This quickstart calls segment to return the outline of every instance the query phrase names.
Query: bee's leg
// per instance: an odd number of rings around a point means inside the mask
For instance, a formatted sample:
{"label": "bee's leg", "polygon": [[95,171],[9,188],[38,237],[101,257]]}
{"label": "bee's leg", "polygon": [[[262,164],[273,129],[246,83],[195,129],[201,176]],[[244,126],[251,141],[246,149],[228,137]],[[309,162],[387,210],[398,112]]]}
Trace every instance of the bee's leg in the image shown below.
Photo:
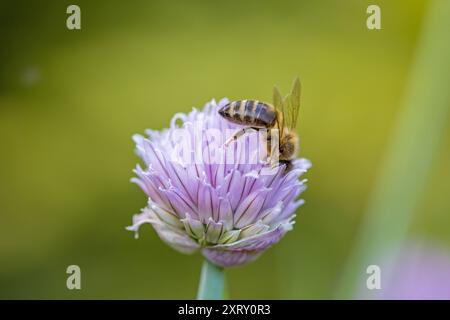
{"label": "bee's leg", "polygon": [[285,165],[284,174],[286,174],[290,171],[292,170],[293,166],[292,161],[288,160],[280,160],[279,163],[281,165]]}
{"label": "bee's leg", "polygon": [[235,141],[247,132],[246,131],[247,128],[241,128],[243,129],[238,129],[232,136],[225,141],[224,146],[227,147],[234,141]]}

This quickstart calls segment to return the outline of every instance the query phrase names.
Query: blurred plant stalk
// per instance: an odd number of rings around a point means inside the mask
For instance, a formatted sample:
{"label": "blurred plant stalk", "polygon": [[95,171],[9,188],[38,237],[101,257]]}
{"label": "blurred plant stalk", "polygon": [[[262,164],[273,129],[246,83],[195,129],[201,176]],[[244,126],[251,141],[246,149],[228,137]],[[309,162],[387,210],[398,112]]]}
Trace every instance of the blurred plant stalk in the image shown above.
{"label": "blurred plant stalk", "polygon": [[[439,151],[449,113],[450,99],[450,41],[448,41],[448,32],[450,28],[450,1],[434,0],[430,5],[419,40],[406,93],[396,126],[382,164],[378,178],[358,235],[355,242],[356,244],[340,282],[336,298],[343,299],[377,297],[375,291],[382,291],[384,283],[389,281],[389,267],[395,263],[395,259],[405,240],[416,211],[420,203],[433,162]],[[371,265],[378,265],[381,269],[381,290],[370,291],[366,287],[366,268]],[[392,258],[386,259],[386,254]],[[380,32],[389,32],[387,29]]]}
{"label": "blurred plant stalk", "polygon": [[213,264],[206,259],[205,259],[202,267],[197,297],[198,300],[221,300],[225,298],[225,280],[224,269],[220,267]]}

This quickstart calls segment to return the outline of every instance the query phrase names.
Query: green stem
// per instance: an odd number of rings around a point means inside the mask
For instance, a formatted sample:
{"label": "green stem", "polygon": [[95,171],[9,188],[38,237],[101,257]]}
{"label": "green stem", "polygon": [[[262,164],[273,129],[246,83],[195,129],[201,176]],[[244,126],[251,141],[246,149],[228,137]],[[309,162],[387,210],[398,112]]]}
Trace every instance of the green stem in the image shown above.
{"label": "green stem", "polygon": [[224,295],[225,279],[224,269],[220,267],[213,264],[206,259],[205,259],[202,267],[197,297],[198,300],[220,300],[224,299]]}
{"label": "green stem", "polygon": [[[450,29],[450,2],[437,0],[431,3],[430,11],[426,18],[422,35],[419,42],[418,51],[400,117],[382,165],[380,175],[376,185],[353,252],[350,258],[338,292],[337,298],[372,297],[365,287],[366,267],[372,264],[379,265],[383,273],[382,280],[384,284],[388,284],[391,276],[389,272],[406,238],[426,186],[426,182],[443,139],[449,112],[450,96],[448,85],[450,81],[449,63],[450,55],[450,43],[447,39],[446,30]],[[387,259],[386,252],[392,258]]]}

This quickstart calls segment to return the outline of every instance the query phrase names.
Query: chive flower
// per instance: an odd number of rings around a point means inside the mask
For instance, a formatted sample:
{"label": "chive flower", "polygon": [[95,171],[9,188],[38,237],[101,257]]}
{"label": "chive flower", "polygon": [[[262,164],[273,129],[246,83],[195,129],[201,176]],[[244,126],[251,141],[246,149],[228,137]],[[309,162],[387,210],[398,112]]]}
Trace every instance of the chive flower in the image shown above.
{"label": "chive flower", "polygon": [[226,98],[217,103],[213,100],[205,105],[203,110],[194,109],[188,114],[176,114],[171,121],[169,128],[161,131],[146,130],[147,137],[135,134],[133,138],[136,144],[136,152],[143,161],[144,166],[137,165],[134,171],[136,177],[132,179],[148,196],[148,204],[140,213],[133,216],[133,223],[128,229],[137,233],[140,226],[147,223],[151,224],[161,239],[176,250],[188,254],[199,251],[212,263],[221,267],[228,267],[242,265],[256,259],[263,252],[277,242],[293,227],[296,209],[305,201],[297,199],[304,189],[306,180],[299,180],[300,176],[310,167],[310,161],[300,158],[294,159],[287,170],[286,164],[280,163],[273,164],[267,161],[254,161],[262,149],[252,146],[252,133],[246,134],[227,147],[222,143],[238,129],[243,127],[227,121],[219,115],[218,110],[229,102]]}

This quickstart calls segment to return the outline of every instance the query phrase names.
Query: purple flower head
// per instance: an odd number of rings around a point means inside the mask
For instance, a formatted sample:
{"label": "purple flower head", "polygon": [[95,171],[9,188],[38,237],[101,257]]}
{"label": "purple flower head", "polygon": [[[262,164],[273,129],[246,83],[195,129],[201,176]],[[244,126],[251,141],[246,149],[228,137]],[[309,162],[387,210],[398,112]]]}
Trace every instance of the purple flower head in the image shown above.
{"label": "purple flower head", "polygon": [[410,243],[402,251],[391,268],[392,275],[390,281],[386,281],[385,287],[381,290],[380,297],[384,299],[427,300],[433,299],[438,300],[446,300],[450,299],[450,254],[448,249],[421,241],[416,243]]}
{"label": "purple flower head", "polygon": [[207,104],[201,112],[195,108],[188,114],[176,114],[171,121],[170,128],[160,131],[147,130],[148,139],[138,134],[133,137],[136,143],[137,153],[144,161],[144,168],[138,165],[134,171],[137,177],[132,179],[148,195],[148,206],[133,217],[133,224],[128,229],[136,232],[143,223],[151,223],[161,239],[176,250],[185,253],[191,253],[200,250],[205,257],[215,264],[225,267],[240,265],[254,260],[265,250],[280,240],[286,232],[292,229],[294,213],[304,200],[296,200],[305,188],[305,180],[300,181],[299,177],[311,166],[307,159],[294,159],[288,171],[285,164],[275,164],[260,160],[259,155],[262,149],[251,133],[246,134],[225,148],[222,143],[241,127],[225,120],[218,113],[219,108],[225,105],[228,101],[224,99],[217,104],[214,100]]}

